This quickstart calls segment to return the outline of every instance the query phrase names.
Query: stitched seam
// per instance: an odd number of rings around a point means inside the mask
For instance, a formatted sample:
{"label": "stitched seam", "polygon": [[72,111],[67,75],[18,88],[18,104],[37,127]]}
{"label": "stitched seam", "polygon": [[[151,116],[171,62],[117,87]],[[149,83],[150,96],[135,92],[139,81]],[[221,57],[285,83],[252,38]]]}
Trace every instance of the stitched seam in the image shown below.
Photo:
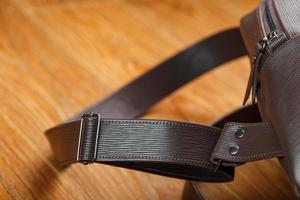
{"label": "stitched seam", "polygon": [[[207,169],[211,170],[215,170],[215,167],[210,167],[211,165],[215,165],[214,164],[209,162],[203,161],[194,160],[178,158],[165,157],[161,156],[160,157],[150,156],[98,156],[98,160],[99,158],[108,159],[129,159],[127,160],[134,159],[150,159],[165,160],[184,161],[189,163],[193,163],[200,164],[201,167]],[[220,170],[219,169],[217,173],[221,173],[224,177],[229,178],[231,178],[232,177],[225,172],[225,171]],[[206,178],[210,178],[212,180],[222,180],[225,178],[221,177],[211,177],[207,176]]]}
{"label": "stitched seam", "polygon": [[[183,161],[187,162],[188,163],[194,163],[202,165],[200,166],[202,167],[211,170],[215,170],[215,167],[210,167],[211,165],[215,165],[214,164],[209,162],[203,161],[194,160],[178,158],[165,157],[159,156],[161,157],[149,156],[98,156],[98,159],[102,159],[100,158],[107,159],[129,159],[127,160],[134,159],[149,159],[166,160]],[[218,173],[220,173],[225,177],[229,178],[232,177],[228,175],[228,174],[221,170],[219,170]],[[223,178],[221,177],[219,178],[213,178],[216,180],[222,180]],[[206,177],[211,179],[213,177]]]}
{"label": "stitched seam", "polygon": [[193,124],[177,122],[161,121],[148,121],[140,120],[142,121],[134,120],[101,120],[101,123],[104,123],[108,125],[111,124],[141,124],[158,125],[176,127],[187,127],[196,128],[209,131],[211,132],[220,133],[221,129],[214,128],[210,127]]}
{"label": "stitched seam", "polygon": [[[169,127],[188,127],[195,128],[199,129],[204,130],[215,133],[220,133],[222,129],[214,127],[211,127],[194,124],[179,122],[161,121],[149,121],[139,120],[141,121],[135,120],[111,120],[103,119],[102,121],[101,119],[101,124],[111,125],[112,124],[140,124],[159,125]],[[70,124],[62,124],[58,126],[50,129],[48,131],[49,133],[56,130],[60,130],[64,128]]]}
{"label": "stitched seam", "polygon": [[274,154],[283,153],[280,151],[270,151],[272,152],[260,153],[256,154],[247,156],[232,156],[220,153],[217,153],[214,155],[218,156],[222,156],[226,158],[239,159],[245,159],[258,158],[264,156],[266,156]]}
{"label": "stitched seam", "polygon": [[[224,178],[231,178],[231,176],[229,176],[225,173],[219,170],[218,172],[222,172],[220,173],[225,177],[213,177],[201,174],[203,175],[200,176],[202,180],[203,179],[215,180],[213,181],[218,180],[224,180]],[[164,170],[152,169],[150,167],[150,170],[153,172],[158,172],[170,175],[176,175],[177,177],[178,173],[174,172],[169,172],[168,170],[168,172]],[[185,174],[184,178],[186,179],[186,177],[190,177],[194,178],[194,177],[198,179],[200,177],[196,175],[197,176],[192,175],[188,175],[186,176]],[[149,169],[149,168],[141,168],[144,169]],[[181,177],[184,174],[180,174]]]}
{"label": "stitched seam", "polygon": [[[159,160],[179,161],[183,161],[189,163],[195,163],[207,165],[212,165],[212,163],[204,161],[193,160],[191,159],[176,158],[160,156],[156,157],[157,156],[98,156],[98,158],[107,159],[126,159],[130,160],[131,159],[144,159],[148,160],[152,159]],[[213,169],[211,166],[209,169]]]}
{"label": "stitched seam", "polygon": [[225,127],[229,126],[233,126],[242,127],[240,128],[245,127],[255,127],[259,126],[272,125],[268,122],[264,122],[258,123],[252,124],[254,123],[246,124],[241,124],[234,122],[230,122],[228,123],[227,123]]}

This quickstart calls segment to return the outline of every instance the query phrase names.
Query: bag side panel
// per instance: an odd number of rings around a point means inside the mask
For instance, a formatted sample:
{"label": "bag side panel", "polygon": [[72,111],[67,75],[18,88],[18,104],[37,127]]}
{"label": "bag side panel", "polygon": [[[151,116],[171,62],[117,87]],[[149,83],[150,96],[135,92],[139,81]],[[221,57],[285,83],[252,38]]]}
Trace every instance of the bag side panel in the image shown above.
{"label": "bag side panel", "polygon": [[300,163],[300,37],[293,38],[277,49],[271,57],[263,64],[260,76],[261,80],[261,86],[260,91],[265,101],[259,101],[260,104],[265,104],[259,106],[266,109],[267,117],[271,122],[276,132],[284,152],[285,157],[281,161],[290,178],[291,182],[295,185],[296,193],[300,188],[300,169],[299,171]]}
{"label": "bag side panel", "polygon": [[285,31],[291,35],[291,37],[295,37],[300,34],[300,4],[299,0],[274,0],[274,4],[280,18],[281,23],[285,30]]}

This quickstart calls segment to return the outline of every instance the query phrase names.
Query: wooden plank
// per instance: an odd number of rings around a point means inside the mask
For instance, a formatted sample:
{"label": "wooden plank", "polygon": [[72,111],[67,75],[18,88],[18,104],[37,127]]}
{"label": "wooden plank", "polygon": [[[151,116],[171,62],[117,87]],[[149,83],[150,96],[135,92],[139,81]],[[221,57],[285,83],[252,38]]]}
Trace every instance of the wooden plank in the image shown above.
{"label": "wooden plank", "polygon": [[[181,0],[155,1],[125,1],[33,0],[2,0],[0,4],[0,130],[0,199],[180,199],[184,186],[184,181],[124,169],[101,165],[93,165],[89,166],[75,165],[63,170],[55,166],[50,147],[44,135],[45,130],[66,119],[97,100],[104,97],[134,78],[151,68],[152,66],[198,40],[216,32],[239,24],[239,18],[257,6],[258,1],[249,0],[241,1],[237,0],[229,1],[222,0],[204,1]],[[247,58],[242,58],[208,74],[183,87],[152,108],[143,118],[170,119],[203,123],[208,123],[241,104],[249,69]],[[244,166],[237,170],[237,182],[217,185],[203,184],[196,185],[208,199],[245,199],[277,199],[292,198],[286,179],[276,161],[264,161]]]}

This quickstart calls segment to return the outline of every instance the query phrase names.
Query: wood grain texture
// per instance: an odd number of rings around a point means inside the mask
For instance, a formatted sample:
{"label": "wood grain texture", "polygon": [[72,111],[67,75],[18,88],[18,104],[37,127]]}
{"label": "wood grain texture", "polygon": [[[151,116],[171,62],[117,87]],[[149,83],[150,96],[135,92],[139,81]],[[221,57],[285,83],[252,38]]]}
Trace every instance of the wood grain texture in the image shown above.
{"label": "wood grain texture", "polygon": [[[55,166],[50,147],[44,135],[45,130],[66,119],[97,100],[102,98],[152,67],[159,62],[198,40],[216,32],[239,24],[239,19],[258,4],[258,0],[233,1],[217,0],[208,1],[176,0],[155,1],[139,0],[86,1],[74,0],[1,0],[0,5],[0,168],[0,199],[181,199],[184,181],[124,169],[101,165],[92,165],[88,166],[74,165],[66,169],[59,169]],[[170,119],[203,123],[209,123],[221,115],[240,105],[245,88],[249,70],[248,58],[242,58],[195,80],[177,91],[152,108],[143,118]],[[237,169],[236,182],[221,184],[212,184],[202,183],[195,185],[207,199],[293,199],[292,193],[282,170],[275,159],[248,164]]]}

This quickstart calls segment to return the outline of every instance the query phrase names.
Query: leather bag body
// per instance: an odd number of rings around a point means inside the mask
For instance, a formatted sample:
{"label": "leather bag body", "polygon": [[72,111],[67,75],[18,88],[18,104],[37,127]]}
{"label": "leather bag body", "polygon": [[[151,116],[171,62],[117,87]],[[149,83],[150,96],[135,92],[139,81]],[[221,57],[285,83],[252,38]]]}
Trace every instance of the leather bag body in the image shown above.
{"label": "leather bag body", "polygon": [[280,162],[286,171],[297,195],[299,195],[300,181],[300,84],[300,2],[296,0],[266,0],[253,12],[242,19],[241,24],[241,32],[252,63],[252,76],[249,80],[249,87],[252,87],[253,98],[257,97],[260,113],[264,121],[271,122],[279,142],[284,153],[284,157],[280,158]]}

